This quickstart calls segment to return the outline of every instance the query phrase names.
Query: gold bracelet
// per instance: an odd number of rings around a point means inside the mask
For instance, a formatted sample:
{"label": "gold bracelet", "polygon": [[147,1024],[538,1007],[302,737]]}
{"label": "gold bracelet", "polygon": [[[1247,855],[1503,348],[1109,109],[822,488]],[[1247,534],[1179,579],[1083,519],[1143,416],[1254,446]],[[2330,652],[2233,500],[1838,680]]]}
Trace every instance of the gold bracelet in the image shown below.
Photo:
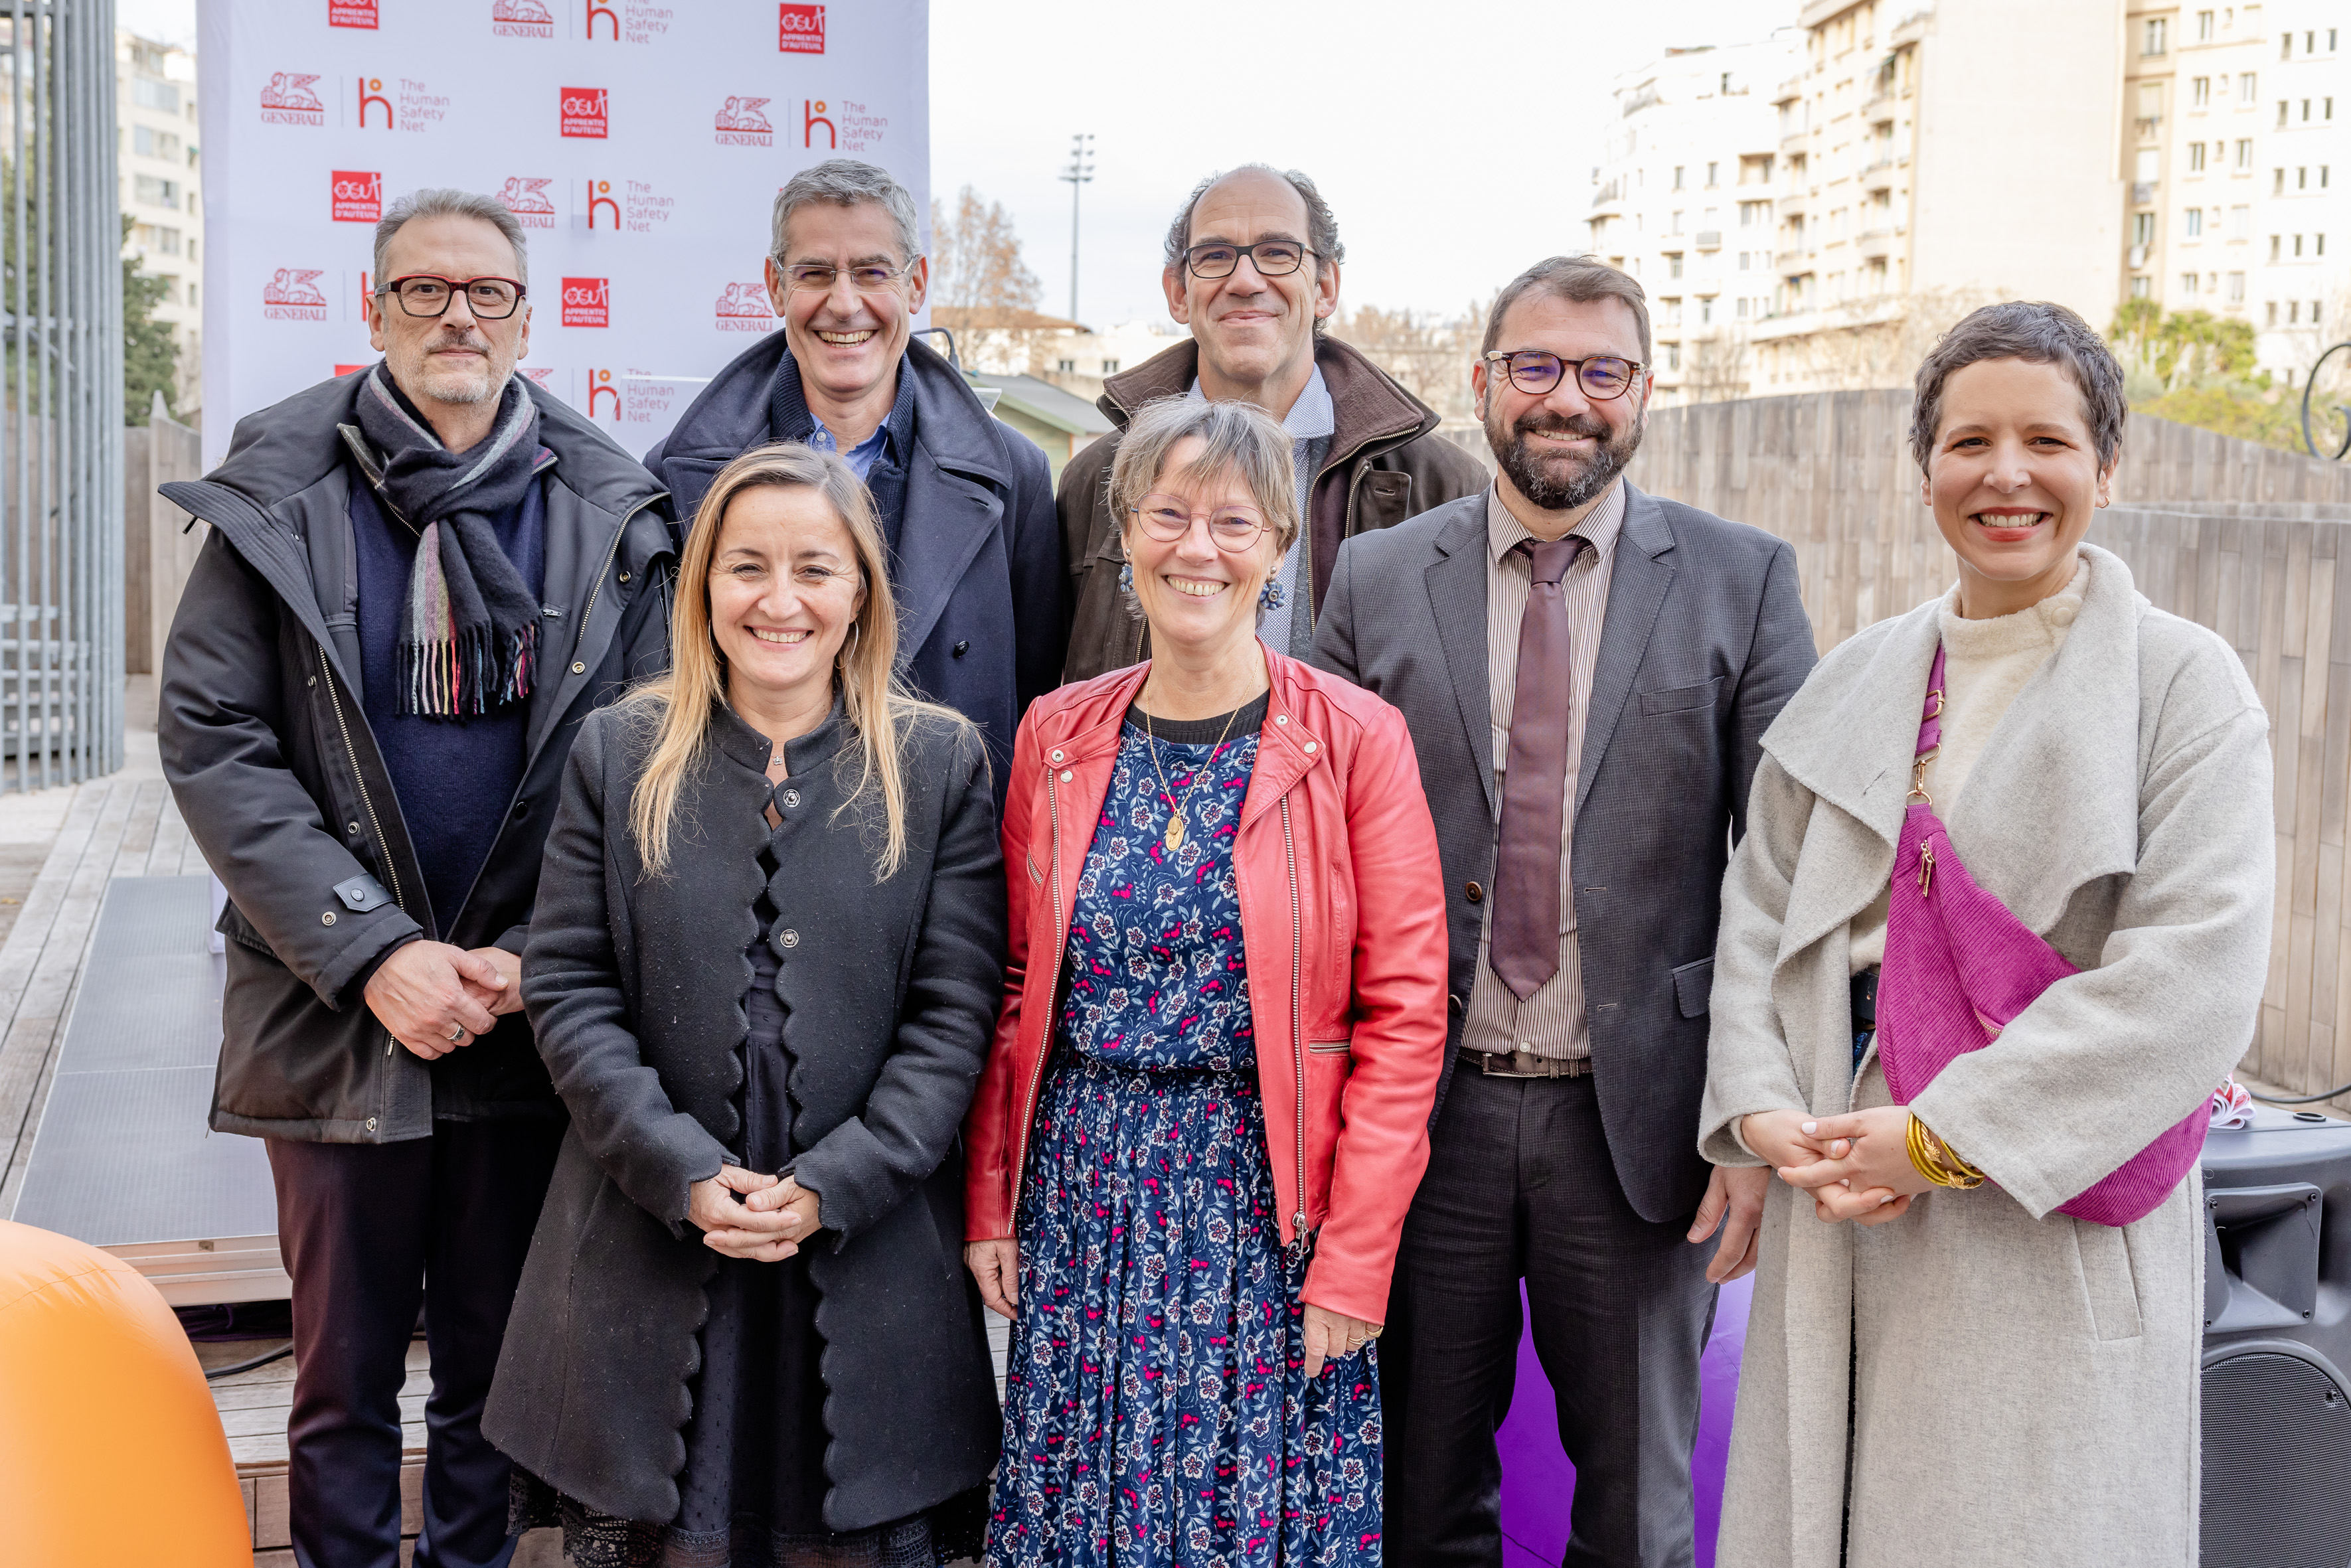
{"label": "gold bracelet", "polygon": [[1932,1185],[1962,1191],[1982,1186],[1986,1179],[1984,1173],[1956,1155],[1914,1113],[1909,1117],[1907,1140],[1907,1153],[1915,1170]]}

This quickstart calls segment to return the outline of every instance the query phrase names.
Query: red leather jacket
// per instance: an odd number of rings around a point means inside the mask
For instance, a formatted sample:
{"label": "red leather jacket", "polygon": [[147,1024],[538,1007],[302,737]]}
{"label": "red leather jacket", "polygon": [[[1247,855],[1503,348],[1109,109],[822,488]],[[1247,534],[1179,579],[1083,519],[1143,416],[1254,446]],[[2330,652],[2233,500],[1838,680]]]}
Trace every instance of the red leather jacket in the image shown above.
{"label": "red leather jacket", "polygon": [[[1267,649],[1271,698],[1234,847],[1265,1126],[1284,1244],[1320,1230],[1302,1294],[1306,1301],[1373,1322],[1384,1322],[1400,1228],[1429,1155],[1426,1130],[1445,1051],[1447,939],[1437,845],[1403,715],[1372,694]],[[1080,873],[1109,788],[1125,715],[1148,671],[1147,664],[1113,672],[1036,700],[1017,734],[1002,835],[1010,902],[1010,962],[995,1041],[966,1128],[967,1238],[1010,1238],[1038,1098],[1058,1021],[1066,940]],[[1046,990],[1029,989],[1031,954]]]}

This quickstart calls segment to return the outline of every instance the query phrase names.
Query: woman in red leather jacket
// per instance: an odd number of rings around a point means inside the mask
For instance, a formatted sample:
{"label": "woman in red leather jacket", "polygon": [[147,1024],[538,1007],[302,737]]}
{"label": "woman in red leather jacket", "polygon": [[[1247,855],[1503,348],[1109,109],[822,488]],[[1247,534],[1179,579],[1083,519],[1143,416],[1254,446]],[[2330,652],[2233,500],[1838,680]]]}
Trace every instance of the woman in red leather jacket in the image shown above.
{"label": "woman in red leather jacket", "polygon": [[991,1564],[1377,1563],[1382,1499],[1376,1340],[1401,1227],[1427,1156],[1426,1128],[1444,1051],[1447,945],[1437,843],[1402,715],[1362,689],[1272,652],[1257,635],[1259,614],[1279,608],[1299,522],[1289,433],[1254,405],[1170,399],[1144,409],[1126,430],[1111,479],[1134,602],[1148,622],[1154,660],[1040,698],[1018,731],[1003,837],[1011,908],[1008,981],[989,1061],[966,1127],[967,1261],[988,1304],[1015,1320],[988,1561]]}

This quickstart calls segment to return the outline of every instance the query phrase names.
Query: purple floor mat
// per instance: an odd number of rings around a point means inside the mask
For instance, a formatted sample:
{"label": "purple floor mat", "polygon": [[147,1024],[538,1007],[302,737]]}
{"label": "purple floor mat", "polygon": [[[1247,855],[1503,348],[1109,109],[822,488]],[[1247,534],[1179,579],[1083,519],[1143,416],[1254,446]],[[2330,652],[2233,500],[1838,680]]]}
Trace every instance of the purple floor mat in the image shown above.
{"label": "purple floor mat", "polygon": [[[1574,1472],[1559,1444],[1553,1396],[1531,1342],[1522,1335],[1511,1409],[1497,1437],[1502,1465],[1501,1515],[1506,1568],[1548,1568],[1560,1563],[1569,1533]],[[1712,1568],[1740,1363],[1751,1292],[1752,1276],[1722,1288],[1712,1333],[1701,1363],[1701,1412],[1694,1464],[1697,1568]]]}

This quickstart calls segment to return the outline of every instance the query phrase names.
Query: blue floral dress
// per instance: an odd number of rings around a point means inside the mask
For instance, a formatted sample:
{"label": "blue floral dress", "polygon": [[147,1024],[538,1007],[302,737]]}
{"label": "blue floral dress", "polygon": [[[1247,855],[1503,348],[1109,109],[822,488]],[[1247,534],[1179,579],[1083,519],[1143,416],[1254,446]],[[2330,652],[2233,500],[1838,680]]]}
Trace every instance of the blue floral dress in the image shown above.
{"label": "blue floral dress", "polygon": [[[1272,1568],[1285,1564],[1379,1564],[1382,1426],[1374,1347],[1336,1359],[1312,1382],[1304,1377],[1301,1289],[1307,1258],[1281,1247],[1259,1097],[1232,847],[1257,751],[1264,698],[1225,721],[1155,722],[1157,763],[1138,714],[1130,713],[1106,800],[1081,874],[1067,948],[1068,998],[1048,1084],[1040,1100],[1019,1225],[1020,1292],[1007,1383],[1005,1452],[996,1485],[987,1562],[1001,1568],[1069,1564],[1090,1568]],[[1172,797],[1185,802],[1188,836],[1172,853],[1162,843]]]}

